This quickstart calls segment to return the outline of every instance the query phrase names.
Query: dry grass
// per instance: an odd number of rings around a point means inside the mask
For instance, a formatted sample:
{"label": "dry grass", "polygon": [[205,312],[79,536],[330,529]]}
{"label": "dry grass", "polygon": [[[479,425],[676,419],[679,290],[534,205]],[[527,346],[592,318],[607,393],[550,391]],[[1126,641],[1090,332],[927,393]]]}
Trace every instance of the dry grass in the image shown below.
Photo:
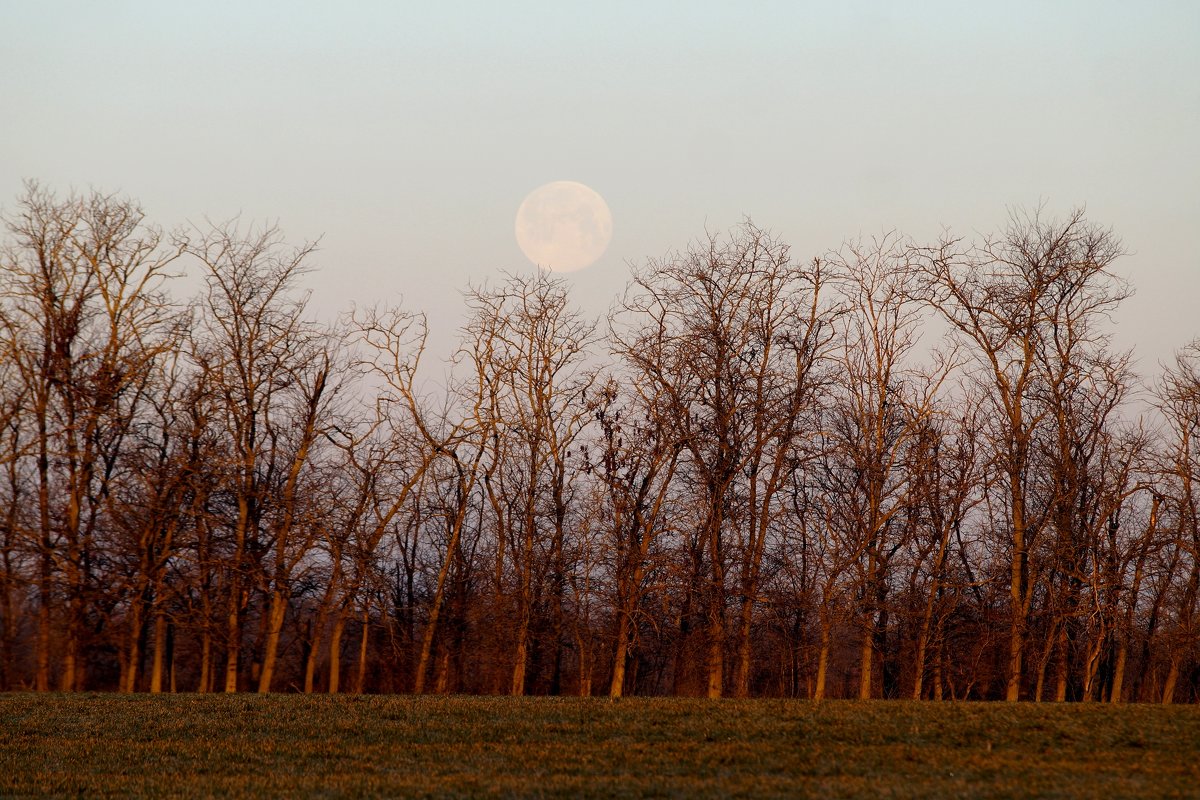
{"label": "dry grass", "polygon": [[605,700],[411,697],[21,695],[0,695],[0,796],[356,797],[489,795],[551,797],[581,796],[1048,797],[1200,797],[1200,708],[1140,706],[807,702],[650,699]]}

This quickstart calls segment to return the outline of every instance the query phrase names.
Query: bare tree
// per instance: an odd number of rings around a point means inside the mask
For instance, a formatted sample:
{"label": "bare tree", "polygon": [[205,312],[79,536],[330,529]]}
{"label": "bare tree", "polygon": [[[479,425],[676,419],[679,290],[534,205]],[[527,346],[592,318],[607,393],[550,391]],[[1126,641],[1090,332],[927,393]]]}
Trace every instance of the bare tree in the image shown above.
{"label": "bare tree", "polygon": [[[258,692],[269,692],[272,685],[280,638],[289,604],[295,571],[306,561],[322,529],[311,517],[313,509],[303,498],[312,496],[311,490],[307,491],[314,451],[334,428],[331,403],[338,393],[339,368],[333,338],[318,337],[316,341],[295,343],[286,379],[292,394],[295,411],[294,417],[282,423],[278,416],[270,415],[264,420],[273,451],[286,445],[287,461],[282,464],[282,481],[276,502],[275,517],[265,544],[271,552],[265,576],[268,586],[269,603],[266,612],[265,644],[258,684]],[[304,353],[306,343],[312,349]]]}
{"label": "bare tree", "polygon": [[[979,398],[967,395],[942,401],[918,432],[911,454],[914,485],[911,491],[912,511],[921,517],[917,528],[915,567],[925,574],[924,602],[918,627],[914,658],[912,699],[922,699],[927,684],[932,683],[932,697],[942,698],[945,622],[956,604],[946,596],[953,587],[955,571],[954,555],[964,562],[967,558],[962,541],[962,529],[974,508],[981,502],[983,493],[981,468],[977,443]],[[934,665],[932,680],[927,682],[926,675],[931,659]],[[952,414],[949,408],[953,402],[961,413]]]}
{"label": "bare tree", "polygon": [[148,418],[125,460],[123,481],[109,490],[104,502],[116,543],[115,558],[127,560],[125,585],[120,589],[128,592],[125,616],[127,639],[120,682],[121,691],[137,691],[149,639],[150,624],[154,629],[154,658],[149,691],[161,692],[164,670],[166,627],[166,581],[170,562],[178,556],[190,498],[196,497],[198,476],[204,469],[203,430],[187,424],[197,419],[196,410],[204,406],[204,399],[191,390],[178,351],[160,364],[148,393]]}
{"label": "bare tree", "polygon": [[42,690],[50,688],[52,617],[59,587],[63,595],[60,688],[78,690],[84,683],[83,649],[87,615],[104,610],[91,605],[89,595],[97,585],[92,556],[103,497],[127,435],[145,396],[141,390],[157,357],[171,346],[164,335],[172,312],[160,288],[177,253],[161,246],[161,234],[145,224],[143,211],[135,203],[97,192],[63,199],[31,182],[19,202],[19,212],[5,222],[13,243],[0,266],[4,276],[3,349],[24,386],[28,414],[33,418],[32,451],[35,460],[37,517],[30,530],[40,561],[35,685]]}
{"label": "bare tree", "polygon": [[872,697],[873,658],[886,634],[889,559],[905,544],[902,534],[911,530],[902,517],[912,508],[917,482],[911,455],[922,432],[927,429],[941,384],[955,365],[948,355],[936,353],[933,367],[923,371],[915,362],[915,350],[919,342],[920,307],[915,297],[915,278],[898,235],[888,234],[869,243],[850,243],[831,260],[846,300],[846,313],[840,317],[839,347],[836,356],[839,392],[826,440],[837,466],[826,474],[832,481],[827,518],[841,541],[842,549],[859,574],[857,591],[861,604],[860,700]]}
{"label": "bare tree", "polygon": [[503,553],[507,551],[513,574],[514,633],[510,692],[515,695],[526,693],[535,598],[544,591],[549,614],[552,688],[558,684],[564,628],[563,611],[566,572],[565,547],[573,476],[581,464],[570,457],[588,415],[585,396],[594,379],[584,363],[595,336],[596,325],[571,306],[565,284],[543,271],[534,276],[511,275],[496,288],[474,288],[467,293],[472,314],[467,329],[467,355],[477,374],[475,390],[487,389],[487,406],[478,390],[471,398],[487,416],[492,440],[485,483],[501,539],[496,568],[503,569]]}
{"label": "bare tree", "polygon": [[1197,644],[1200,640],[1197,609],[1197,602],[1200,595],[1200,466],[1200,340],[1195,340],[1176,354],[1175,364],[1165,370],[1157,391],[1158,406],[1167,424],[1166,449],[1162,470],[1168,480],[1170,509],[1173,519],[1175,550],[1178,559],[1184,561],[1185,580],[1179,590],[1174,635],[1169,657],[1169,669],[1163,686],[1162,703],[1173,702],[1180,673],[1196,659]]}
{"label": "bare tree", "polygon": [[592,403],[599,434],[592,447],[584,450],[588,472],[597,476],[603,488],[603,513],[608,521],[608,549],[613,581],[613,612],[616,618],[615,642],[609,696],[616,699],[626,693],[626,672],[647,574],[655,557],[661,558],[661,540],[668,526],[668,501],[682,445],[670,436],[670,428],[653,385],[634,385],[632,398],[621,391],[620,383],[610,377],[593,396]]}
{"label": "bare tree", "polygon": [[1046,423],[1048,411],[1035,395],[1039,388],[1052,381],[1039,357],[1047,343],[1065,334],[1086,342],[1100,335],[1097,326],[1130,292],[1109,270],[1121,253],[1121,245],[1111,231],[1088,222],[1080,209],[1061,221],[1047,219],[1039,211],[1013,213],[1006,233],[968,245],[951,237],[920,251],[915,259],[925,281],[925,297],[970,347],[980,384],[986,385],[995,413],[991,445],[996,464],[1005,477],[1010,571],[1010,631],[1006,698],[1015,702],[1021,695],[1029,613],[1037,580],[1030,573],[1029,553],[1048,524],[1049,509],[1030,501],[1035,439]]}
{"label": "bare tree", "polygon": [[[415,381],[427,334],[424,318],[395,310],[383,312],[370,311],[355,317],[355,325],[366,347],[370,373],[383,381],[376,410],[388,447],[388,462],[400,455],[407,454],[406,477],[390,493],[394,501],[372,515],[374,522],[359,552],[372,552],[406,500],[439,461],[448,461],[453,468],[455,504],[448,514],[449,539],[440,569],[424,630],[412,690],[419,694],[425,691],[448,578],[466,521],[471,495],[478,477],[492,427],[486,408],[495,392],[484,373],[476,369],[474,391],[469,402],[469,413],[459,422],[449,422],[445,415],[431,416],[417,392]],[[373,484],[379,468],[365,466],[357,470],[365,487]]]}
{"label": "bare tree", "polygon": [[[295,498],[295,482],[308,458],[308,449],[318,433],[317,421],[328,375],[321,333],[305,316],[306,298],[291,295],[314,247],[287,248],[277,228],[243,232],[234,222],[197,232],[184,246],[186,252],[201,265],[206,281],[189,353],[217,397],[221,424],[228,439],[227,473],[233,516],[228,522],[230,546],[226,568],[224,691],[235,692],[239,687],[244,616],[257,581],[264,578],[264,561],[274,544],[274,561],[266,563],[279,579],[266,588],[276,606],[264,616],[268,656],[282,618],[288,567],[287,540],[295,513],[287,507]],[[299,421],[301,436],[292,442],[280,440],[280,429]],[[274,659],[255,675],[262,690],[269,688]],[[281,513],[274,531],[267,528],[275,512]],[[280,484],[284,494],[282,507],[278,504]]]}
{"label": "bare tree", "polygon": [[821,293],[823,278],[818,261],[809,268],[795,265],[786,246],[748,222],[724,239],[714,236],[684,252],[650,264],[636,276],[621,305],[628,328],[616,334],[615,346],[636,382],[650,384],[662,399],[665,420],[686,456],[681,476],[691,482],[703,513],[696,535],[708,573],[699,584],[705,619],[707,695],[716,697],[724,693],[730,569],[734,569],[739,605],[737,694],[748,691],[752,613],[759,600],[762,557],[779,493],[785,484],[801,412],[812,400],[811,374],[829,342],[827,315]]}

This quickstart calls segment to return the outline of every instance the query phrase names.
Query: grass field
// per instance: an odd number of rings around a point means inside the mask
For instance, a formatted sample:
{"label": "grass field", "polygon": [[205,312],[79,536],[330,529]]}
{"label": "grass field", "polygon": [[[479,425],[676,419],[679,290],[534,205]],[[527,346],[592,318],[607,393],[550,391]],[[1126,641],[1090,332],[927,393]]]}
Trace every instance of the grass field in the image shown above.
{"label": "grass field", "polygon": [[324,797],[485,795],[564,797],[568,796],[1061,797],[1200,797],[1200,707],[877,702],[873,703],[651,699],[607,700],[413,697],[54,695],[0,695],[0,796],[227,796]]}

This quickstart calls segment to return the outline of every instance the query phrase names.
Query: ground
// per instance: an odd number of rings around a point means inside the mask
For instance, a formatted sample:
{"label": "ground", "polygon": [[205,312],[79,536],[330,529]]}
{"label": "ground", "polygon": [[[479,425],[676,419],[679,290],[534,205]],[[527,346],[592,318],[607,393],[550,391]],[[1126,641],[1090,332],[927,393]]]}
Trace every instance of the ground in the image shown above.
{"label": "ground", "polygon": [[552,797],[1104,797],[1200,797],[1200,707],[886,702],[824,702],[756,700],[505,698],[378,696],[72,695],[0,694],[0,797],[82,796],[279,797],[461,796]]}

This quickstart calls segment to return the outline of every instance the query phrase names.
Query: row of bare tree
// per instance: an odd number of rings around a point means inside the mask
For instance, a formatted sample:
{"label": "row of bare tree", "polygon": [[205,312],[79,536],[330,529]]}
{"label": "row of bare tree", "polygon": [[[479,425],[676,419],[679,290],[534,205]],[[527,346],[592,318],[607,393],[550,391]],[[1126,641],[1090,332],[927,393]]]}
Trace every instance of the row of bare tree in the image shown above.
{"label": "row of bare tree", "polygon": [[[148,224],[136,202],[97,193],[62,198],[32,183],[7,217],[0,286],[0,688],[45,690],[575,693],[977,698],[1167,702],[1200,698],[1200,339],[1145,383],[1111,342],[1112,316],[1130,288],[1110,270],[1122,251],[1116,236],[1075,212],[1063,220],[1018,211],[998,236],[921,245],[891,233],[805,262],[751,222],[641,266],[603,324],[573,306],[566,283],[547,274],[512,274],[466,291],[467,323],[445,379],[423,367],[425,317],[395,306],[353,311],[333,326],[316,323],[298,286],[312,249],[288,247],[276,231],[215,224],[167,235]],[[198,296],[185,301],[168,292],[178,272],[204,276]]]}

